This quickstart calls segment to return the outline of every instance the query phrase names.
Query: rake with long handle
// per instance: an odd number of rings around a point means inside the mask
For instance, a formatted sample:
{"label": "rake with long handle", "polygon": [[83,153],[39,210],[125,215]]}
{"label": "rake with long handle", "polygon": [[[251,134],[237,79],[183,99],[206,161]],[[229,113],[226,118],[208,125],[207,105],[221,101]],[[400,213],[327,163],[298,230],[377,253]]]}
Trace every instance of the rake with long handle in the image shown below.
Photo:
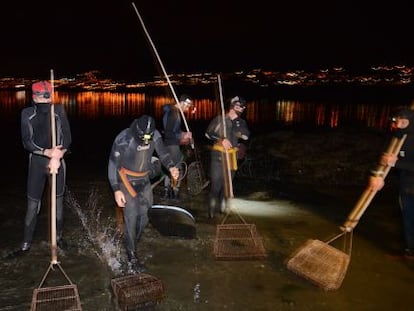
{"label": "rake with long handle", "polygon": [[[225,192],[228,199],[234,198],[233,188],[231,175],[230,164],[229,166],[230,161],[229,154],[227,150],[224,150],[225,158],[225,165],[223,168],[225,172],[225,182],[226,190]],[[225,109],[224,104],[222,86],[220,73],[217,76],[219,91],[220,100],[221,112],[222,119],[223,133],[223,138],[226,139],[227,137],[227,133],[225,115]]]}
{"label": "rake with long handle", "polygon": [[[155,55],[165,77],[168,83],[170,89],[178,108],[184,124],[186,131],[190,133],[190,130],[184,113],[179,103],[179,100],[176,93],[172,83],[167,72],[159,54],[151,37],[145,25],[144,21],[139,12],[134,2],[132,2],[132,5],[140,22],[140,23],[148,41]],[[202,171],[202,166],[200,160],[196,165],[192,165],[194,169],[195,167],[198,171],[197,175],[205,177]],[[195,150],[194,138],[192,136],[190,143],[191,149]],[[202,186],[197,188],[201,188],[196,191],[197,193],[207,186],[208,182],[207,184],[204,179],[204,182]]]}
{"label": "rake with long handle", "polygon": [[[52,172],[51,175],[51,258],[52,256],[51,264],[58,264],[57,257],[57,245],[56,222],[56,172]],[[52,91],[51,98],[52,100],[50,118],[51,129],[51,133],[52,149],[56,147],[56,125],[55,118],[54,95],[54,73],[51,69],[51,79]]]}
{"label": "rake with long handle", "polygon": [[[230,165],[230,156],[228,150],[223,150],[224,160],[224,164],[222,168],[223,170],[225,192],[226,204],[226,214],[222,222],[223,223],[225,222],[230,213],[235,211],[233,207],[234,192],[233,191],[232,175]],[[227,133],[225,115],[225,111],[222,86],[221,77],[218,73],[217,77],[219,92],[221,111],[223,131],[223,138],[226,139],[227,137]],[[240,214],[236,211],[238,216],[239,216],[243,223],[246,223]]]}
{"label": "rake with long handle", "polygon": [[[50,215],[51,247],[51,262],[38,287],[34,290],[31,307],[31,311],[40,310],[67,310],[80,311],[82,310],[77,286],[73,283],[63,269],[58,261],[57,250],[56,217],[56,172],[52,171],[50,176],[51,184],[51,195],[50,199],[51,205]],[[69,283],[69,285],[46,287],[43,286],[49,274],[56,266]],[[51,69],[51,85],[52,85],[50,121],[51,127],[51,132],[52,148],[56,147],[56,128],[54,102],[54,73]]]}
{"label": "rake with long handle", "polygon": [[[377,191],[366,189],[362,195],[354,208],[349,215],[348,218],[341,228],[349,232],[349,231],[353,230],[358,223],[361,217],[370,203],[373,199]],[[402,146],[405,141],[407,135],[405,134],[402,138],[398,138],[394,137],[391,141],[390,144],[385,152],[391,154],[398,155]],[[377,174],[381,172],[384,179],[385,179],[389,172],[391,168],[390,166],[379,163],[376,169]]]}
{"label": "rake with long handle", "polygon": [[[352,234],[361,217],[371,202],[377,192],[368,186],[362,194],[344,223],[340,228],[342,232],[329,240],[325,242],[318,240],[309,240],[302,246],[295,251],[287,261],[287,267],[293,272],[326,290],[331,290],[338,289],[341,285],[346,273],[349,264],[352,247]],[[392,138],[388,147],[385,152],[389,154],[398,155],[403,144],[406,138],[406,134],[400,138],[396,137]],[[328,245],[342,236],[345,236],[345,243],[346,252],[340,250],[330,245]],[[392,167],[378,163],[376,171],[381,172],[384,180]]]}
{"label": "rake with long handle", "polygon": [[[160,66],[167,81],[175,101],[176,101],[178,107],[187,132],[189,132],[190,131],[184,113],[179,104],[179,100],[177,96],[171,81],[162,62],[158,52],[151,38],[142,18],[134,2],[132,2],[132,5],[137,15],[147,39],[149,42],[157,59]],[[192,140],[191,145],[191,146],[194,150],[194,143]]]}
{"label": "rake with long handle", "polygon": [[[221,223],[216,226],[216,234],[214,242],[213,251],[214,255],[217,260],[250,260],[263,259],[267,257],[266,251],[264,247],[262,239],[257,232],[254,224],[248,224],[234,207],[233,202],[234,198],[231,168],[229,150],[223,150],[223,170],[226,204],[226,214]],[[220,75],[217,75],[219,89],[220,101],[222,113],[223,138],[227,138],[225,113],[221,79]],[[226,220],[232,212],[236,212],[242,223],[232,224],[225,224]]]}

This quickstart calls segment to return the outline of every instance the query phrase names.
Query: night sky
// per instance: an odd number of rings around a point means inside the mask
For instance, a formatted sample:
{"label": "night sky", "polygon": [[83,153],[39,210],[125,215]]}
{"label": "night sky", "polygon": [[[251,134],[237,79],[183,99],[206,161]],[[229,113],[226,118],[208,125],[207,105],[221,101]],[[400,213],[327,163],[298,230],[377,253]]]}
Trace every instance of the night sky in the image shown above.
{"label": "night sky", "polygon": [[[409,1],[388,1],[384,3],[375,1],[325,1],[315,0],[300,1],[258,0],[252,1],[214,0],[208,1],[186,0],[134,1],[168,73],[176,72],[227,71],[261,68],[271,70],[315,69],[336,66],[342,66],[359,70],[372,65],[402,64],[413,65],[414,61],[412,10],[408,7]],[[99,69],[104,75],[123,79],[138,80],[162,73],[133,8],[132,1],[119,0],[45,1],[14,2],[10,4],[0,3],[1,54],[0,67],[0,77],[41,77],[49,74],[49,69],[54,69],[56,77]]]}

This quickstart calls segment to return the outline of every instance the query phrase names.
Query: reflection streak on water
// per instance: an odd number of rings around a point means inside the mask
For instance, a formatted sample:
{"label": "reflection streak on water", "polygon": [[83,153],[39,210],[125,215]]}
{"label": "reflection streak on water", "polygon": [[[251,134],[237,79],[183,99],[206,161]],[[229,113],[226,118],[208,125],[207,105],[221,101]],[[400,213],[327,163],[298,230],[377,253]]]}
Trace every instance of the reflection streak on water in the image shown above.
{"label": "reflection streak on water", "polygon": [[[350,124],[382,129],[387,126],[391,108],[399,103],[384,104],[372,101],[342,103],[322,101],[302,101],[281,99],[273,97],[250,100],[246,111],[245,118],[251,126],[259,125],[266,126],[272,126],[276,123],[283,125],[307,125],[315,127],[323,127],[334,128],[346,124]],[[174,103],[174,98],[163,95],[149,95],[142,93],[92,92],[73,92],[55,91],[56,102],[62,103],[66,108],[70,118],[75,118],[95,120],[100,118],[137,116],[145,113],[153,115],[157,119],[162,119],[162,106],[167,103]],[[23,107],[29,105],[31,99],[27,95],[25,91],[0,91],[0,109],[2,117],[9,118],[17,118]],[[186,119],[193,120],[207,121],[221,113],[220,106],[216,100],[206,96],[193,99],[196,114],[186,113]]]}

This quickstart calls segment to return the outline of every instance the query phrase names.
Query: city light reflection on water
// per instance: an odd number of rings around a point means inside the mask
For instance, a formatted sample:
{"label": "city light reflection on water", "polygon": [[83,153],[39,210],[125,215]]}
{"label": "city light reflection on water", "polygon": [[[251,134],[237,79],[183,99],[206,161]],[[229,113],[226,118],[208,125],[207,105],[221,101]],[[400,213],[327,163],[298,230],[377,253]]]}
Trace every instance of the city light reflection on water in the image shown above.
{"label": "city light reflection on water", "polygon": [[[399,246],[400,218],[390,207],[387,200],[383,204],[379,202],[371,212],[372,220],[365,222],[355,237],[357,254],[340,291],[327,295],[287,272],[281,262],[308,238],[326,237],[337,231],[337,225],[355,193],[346,191],[347,198],[337,197],[332,193],[310,200],[295,192],[293,201],[282,192],[274,196],[278,188],[268,191],[262,186],[264,179],[258,179],[260,188],[249,188],[251,183],[245,183],[247,198],[240,191],[232,201],[233,206],[248,221],[253,220],[265,242],[269,255],[267,261],[230,263],[212,261],[210,248],[216,225],[205,220],[205,196],[192,197],[191,202],[183,200],[183,207],[189,207],[197,218],[198,239],[185,240],[162,237],[149,226],[140,245],[140,253],[150,273],[162,279],[167,289],[167,296],[157,310],[199,310],[242,309],[247,305],[266,310],[323,310],[351,310],[353,306],[362,304],[371,310],[388,310],[395,306],[399,310],[405,310],[413,280],[410,264],[387,258],[384,253]],[[123,268],[118,237],[114,233],[113,198],[106,181],[107,156],[113,139],[120,128],[129,124],[125,120],[144,113],[151,113],[157,120],[161,120],[163,104],[173,101],[170,97],[137,93],[86,92],[56,92],[56,101],[65,104],[73,129],[73,152],[68,159],[70,170],[68,185],[74,196],[69,202],[70,209],[67,213],[65,234],[70,248],[58,254],[65,268],[79,289],[83,310],[115,310],[114,301],[109,284],[112,277]],[[22,148],[18,130],[21,110],[31,102],[26,92],[0,91],[0,126],[5,149],[10,156],[3,170],[3,204],[0,209],[2,213],[2,246],[1,279],[3,287],[0,303],[4,310],[28,310],[32,294],[49,262],[49,247],[45,241],[47,234],[47,209],[43,208],[35,246],[27,256],[5,259],[11,251],[20,244],[25,207],[25,194],[26,154]],[[384,128],[388,123],[390,110],[401,103],[384,104],[375,101],[353,102],[287,100],[275,97],[250,99],[246,115],[249,126],[255,130],[259,125],[284,127],[294,125],[328,129],[355,124],[365,127]],[[206,121],[220,113],[220,105],[213,97],[194,97],[197,114],[187,114],[188,118],[195,130],[204,130],[204,126],[194,127],[195,121]],[[109,119],[120,119],[120,123],[105,122]],[[323,158],[324,169],[330,170]],[[332,187],[341,192],[345,187],[338,187]],[[226,286],[217,287],[217,280]],[[89,200],[89,193],[97,194]]]}
{"label": "city light reflection on water", "polygon": [[[348,125],[382,129],[387,126],[390,113],[395,104],[387,104],[370,101],[356,103],[350,102],[318,101],[288,100],[272,97],[249,100],[245,118],[251,126],[262,126],[267,128],[277,126],[281,127],[293,125],[314,128],[334,128]],[[174,98],[163,95],[149,95],[142,93],[96,92],[91,91],[79,92],[67,92],[55,91],[55,101],[64,104],[70,119],[97,120],[111,118],[131,118],[145,113],[153,115],[159,121],[162,117],[162,108],[164,104],[174,102]],[[0,110],[3,119],[18,118],[22,108],[30,104],[30,100],[25,91],[0,91]],[[197,113],[188,113],[186,116],[188,121],[207,121],[221,112],[220,103],[215,99],[207,96],[192,99]]]}

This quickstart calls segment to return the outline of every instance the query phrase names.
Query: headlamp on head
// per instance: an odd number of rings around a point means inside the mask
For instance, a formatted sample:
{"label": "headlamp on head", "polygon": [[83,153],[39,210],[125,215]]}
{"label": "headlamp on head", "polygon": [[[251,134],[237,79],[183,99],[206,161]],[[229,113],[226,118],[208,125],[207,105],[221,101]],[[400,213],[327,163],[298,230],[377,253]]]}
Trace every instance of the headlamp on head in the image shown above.
{"label": "headlamp on head", "polygon": [[190,106],[192,105],[192,101],[191,100],[187,98],[183,103],[185,104],[183,105]]}
{"label": "headlamp on head", "polygon": [[145,144],[149,144],[153,137],[155,129],[155,122],[153,118],[147,115],[144,115],[134,121],[131,127],[131,131],[132,130],[134,135],[137,140],[144,143]]}
{"label": "headlamp on head", "polygon": [[180,98],[180,103],[186,106],[192,106],[193,103],[191,99],[188,95],[181,95]]}
{"label": "headlamp on head", "polygon": [[153,135],[151,134],[144,134],[142,137],[142,141],[146,144],[148,144],[150,140],[151,140]]}
{"label": "headlamp on head", "polygon": [[244,109],[246,108],[247,103],[245,99],[241,97],[237,96],[236,96],[232,98],[231,98],[230,102],[230,106],[231,108],[237,105],[238,106]]}
{"label": "headlamp on head", "polygon": [[396,135],[401,135],[405,133],[410,133],[414,131],[414,127],[411,125],[414,124],[414,111],[409,107],[397,107],[391,115],[390,122],[390,126],[391,130],[396,132],[398,134],[393,134]]}
{"label": "headlamp on head", "polygon": [[397,108],[392,115],[392,116],[390,120],[391,122],[395,122],[399,119],[406,119],[410,120],[414,118],[414,111],[407,107],[399,107],[401,108]]}

